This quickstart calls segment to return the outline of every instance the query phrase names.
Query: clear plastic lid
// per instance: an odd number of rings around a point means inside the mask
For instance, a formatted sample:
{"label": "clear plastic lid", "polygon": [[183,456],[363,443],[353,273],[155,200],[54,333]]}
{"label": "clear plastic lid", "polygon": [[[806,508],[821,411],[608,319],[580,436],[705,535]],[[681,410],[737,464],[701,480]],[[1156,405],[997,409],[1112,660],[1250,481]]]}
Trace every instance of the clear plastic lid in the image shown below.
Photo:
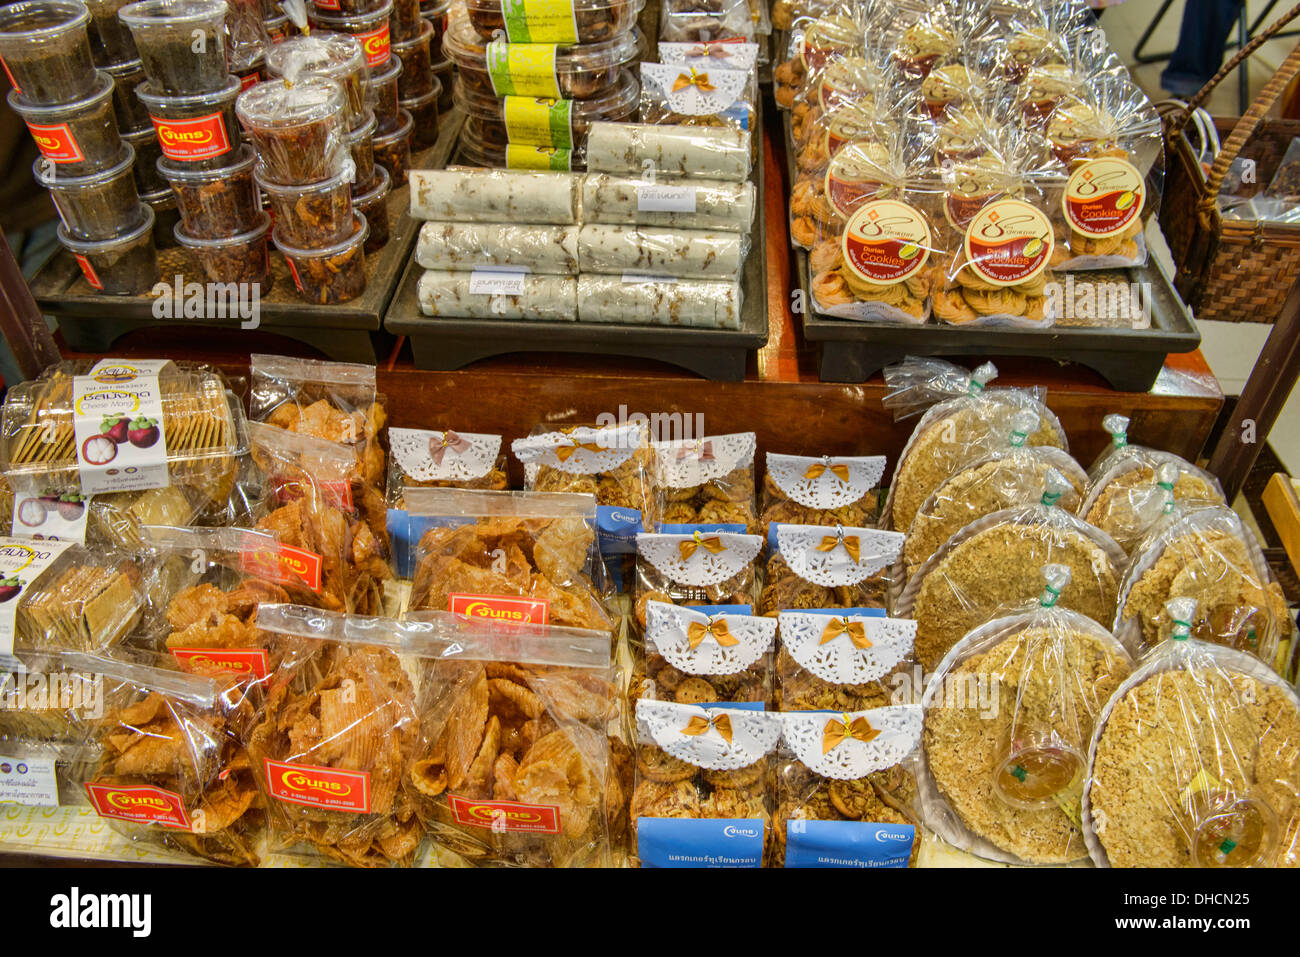
{"label": "clear plastic lid", "polygon": [[[597,97],[572,101],[572,119],[589,122],[604,120],[625,120],[636,110],[640,90],[640,86],[634,74],[626,69],[620,71],[617,85],[609,91]],[[459,82],[454,84],[454,101],[469,117],[480,117],[488,121],[505,122],[505,98],[491,96]]]}
{"label": "clear plastic lid", "polygon": [[465,6],[469,22],[480,36],[490,40],[499,30],[512,38],[523,37],[517,42],[561,42],[565,39],[585,43],[604,41],[628,30],[635,22],[644,5],[644,0],[567,0],[554,8],[561,16],[550,16],[551,8],[545,8],[544,16],[538,16],[522,4],[509,3],[505,0],[466,0]]}
{"label": "clear plastic lid", "polygon": [[341,80],[366,69],[365,54],[359,42],[351,35],[324,32],[309,35],[291,37],[273,46],[266,56],[267,71],[272,76],[293,78],[304,73],[322,75]]}
{"label": "clear plastic lid", "polygon": [[193,25],[224,21],[228,10],[225,0],[144,0],[124,7],[118,11],[119,18],[134,30],[144,28],[158,27],[184,29]]}
{"label": "clear plastic lid", "polygon": [[335,81],[326,77],[314,76],[292,82],[289,78],[258,83],[243,92],[237,100],[236,111],[241,122],[248,126],[264,130],[286,130],[326,120],[331,116],[341,113],[344,102],[342,87]]}
{"label": "clear plastic lid", "polygon": [[[639,58],[642,40],[640,32],[636,29],[604,42],[559,46],[555,54],[555,71],[559,75],[580,73],[626,65]],[[466,20],[457,20],[448,30],[444,38],[444,49],[448,56],[458,64],[482,72],[487,70],[487,42],[477,35]]]}

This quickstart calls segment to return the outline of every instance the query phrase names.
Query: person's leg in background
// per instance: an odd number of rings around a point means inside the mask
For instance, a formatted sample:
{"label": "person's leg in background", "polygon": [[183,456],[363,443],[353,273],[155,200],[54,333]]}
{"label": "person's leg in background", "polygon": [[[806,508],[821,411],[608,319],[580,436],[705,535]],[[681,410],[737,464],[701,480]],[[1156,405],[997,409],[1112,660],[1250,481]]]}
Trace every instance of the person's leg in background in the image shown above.
{"label": "person's leg in background", "polygon": [[1174,96],[1186,99],[1199,91],[1214,75],[1222,65],[1227,41],[1241,13],[1244,0],[1186,0],[1181,23],[1178,42],[1167,67],[1161,75],[1161,87]]}

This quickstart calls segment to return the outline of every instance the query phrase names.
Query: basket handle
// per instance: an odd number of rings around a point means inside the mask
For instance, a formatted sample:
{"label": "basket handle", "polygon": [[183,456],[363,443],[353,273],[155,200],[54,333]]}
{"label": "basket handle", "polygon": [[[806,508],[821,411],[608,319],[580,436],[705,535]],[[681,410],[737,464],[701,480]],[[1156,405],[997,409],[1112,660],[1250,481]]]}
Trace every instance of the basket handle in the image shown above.
{"label": "basket handle", "polygon": [[1266,84],[1244,115],[1237,122],[1216,156],[1206,182],[1206,193],[1198,205],[1198,211],[1207,211],[1215,205],[1220,187],[1232,163],[1271,108],[1300,70],[1300,44],[1296,45]]}

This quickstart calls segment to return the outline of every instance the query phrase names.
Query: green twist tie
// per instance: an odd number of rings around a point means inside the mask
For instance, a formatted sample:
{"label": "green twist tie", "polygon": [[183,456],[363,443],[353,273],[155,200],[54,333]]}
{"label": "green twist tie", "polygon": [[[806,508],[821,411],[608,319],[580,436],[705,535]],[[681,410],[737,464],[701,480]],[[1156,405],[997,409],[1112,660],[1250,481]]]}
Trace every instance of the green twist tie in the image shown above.
{"label": "green twist tie", "polygon": [[1053,491],[1049,490],[1044,492],[1041,499],[1041,504],[1049,507],[1057,505],[1062,494],[1060,491]]}
{"label": "green twist tie", "polygon": [[1050,584],[1046,584],[1042,595],[1039,600],[1042,608],[1053,608],[1061,594],[1061,589],[1055,587]]}
{"label": "green twist tie", "polygon": [[1237,843],[1230,839],[1226,839],[1219,845],[1219,849],[1222,854],[1226,856],[1236,849]]}
{"label": "green twist tie", "polygon": [[1187,640],[1190,636],[1191,622],[1174,619],[1174,627],[1171,633],[1171,639],[1180,641]]}
{"label": "green twist tie", "polygon": [[1012,768],[1010,772],[1017,780],[1023,784],[1027,778],[1027,773],[1023,767],[1017,765]]}

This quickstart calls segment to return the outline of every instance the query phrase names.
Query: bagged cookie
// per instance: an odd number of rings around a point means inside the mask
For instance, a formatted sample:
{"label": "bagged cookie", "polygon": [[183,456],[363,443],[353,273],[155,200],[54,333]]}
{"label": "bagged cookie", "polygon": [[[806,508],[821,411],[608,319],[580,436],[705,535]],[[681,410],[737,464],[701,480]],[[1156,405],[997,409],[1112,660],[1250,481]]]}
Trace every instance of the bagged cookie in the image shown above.
{"label": "bagged cookie", "polygon": [[777,105],[786,108],[793,107],[805,88],[810,74],[819,72],[830,62],[839,57],[852,55],[862,50],[864,43],[864,25],[861,20],[861,11],[844,9],[826,13],[812,20],[797,25],[791,30],[788,47],[783,61],[775,66],[773,72],[774,94]]}
{"label": "bagged cookie", "polygon": [[756,37],[756,21],[748,0],[666,0],[662,8],[659,39],[671,42],[687,43],[723,40],[741,40],[752,43]]}
{"label": "bagged cookie", "polygon": [[757,560],[763,548],[762,536],[695,528],[690,532],[671,534],[641,534],[637,536],[635,607],[637,625],[643,632],[646,626],[646,605],[650,600],[682,605],[725,606],[749,612],[757,600]]}
{"label": "bagged cookie", "polygon": [[767,706],[773,699],[772,655],[778,623],[772,618],[751,615],[743,609],[693,608],[651,600],[645,604],[644,653],[635,664],[631,696],[696,705],[734,702]]}
{"label": "bagged cookie", "polygon": [[[730,69],[720,66],[707,69],[683,63],[640,63],[640,120],[645,124],[720,127],[753,132],[757,121],[757,111],[748,94],[751,84],[751,73],[742,69]],[[751,136],[751,148],[757,151],[757,137]]]}
{"label": "bagged cookie", "polygon": [[1170,601],[1171,639],[1154,650],[1116,691],[1095,724],[1083,794],[1084,833],[1094,864],[1117,867],[1293,867],[1300,863],[1300,814],[1294,784],[1294,757],[1300,742],[1300,701],[1292,688],[1255,658],[1240,651],[1191,638],[1192,621],[1199,616],[1193,597]]}
{"label": "bagged cookie", "polygon": [[756,446],[756,436],[752,431],[722,435],[706,436],[697,440],[656,441],[652,443],[656,465],[656,485],[659,501],[656,511],[662,531],[677,531],[673,526],[684,525],[727,526],[726,531],[746,531],[756,523],[754,458]]}
{"label": "bagged cookie", "polygon": [[771,840],[772,767],[769,756],[782,736],[781,715],[760,710],[694,705],[641,698],[636,705],[637,733],[636,782],[629,813],[635,839],[634,853],[642,867],[761,867]]}
{"label": "bagged cookie", "polygon": [[878,487],[885,468],[885,458],[881,456],[796,456],[768,452],[766,456],[766,472],[763,484],[762,508],[759,523],[771,549],[774,543],[773,527],[785,523],[800,524],[864,526],[873,521],[878,505]]}
{"label": "bagged cookie", "polygon": [[782,710],[815,710],[848,711],[885,706],[895,700],[901,674],[912,667],[916,622],[886,618],[869,612],[850,610],[834,612],[812,610],[780,612],[780,647],[776,663],[777,700]]}
{"label": "bagged cookie", "polygon": [[629,798],[630,774],[620,774],[617,744],[607,733],[618,709],[607,633],[533,625],[511,625],[423,613],[408,618],[408,625],[434,624],[434,634],[410,633],[405,648],[418,658],[420,674],[419,734],[405,783],[437,852],[474,866],[599,867],[612,864],[611,834],[623,824],[618,819]]}
{"label": "bagged cookie", "polygon": [[921,732],[921,711],[918,705],[897,705],[836,714],[824,712],[784,712],[782,745],[777,757],[776,812],[774,823],[773,865],[788,867],[907,867],[915,864],[919,848],[920,821],[916,811],[915,757]]}
{"label": "bagged cookie", "polygon": [[1069,587],[1069,571],[1060,565],[1043,568],[1045,586],[1036,608],[988,622],[971,631],[949,651],[927,682],[920,787],[926,825],[951,844],[987,859],[1020,864],[1064,864],[1088,857],[1082,831],[1080,801],[1093,725],[1113,692],[1131,673],[1132,660],[1121,644],[1101,625],[1081,614],[1057,606],[1057,600]]}
{"label": "bagged cookie", "polygon": [[765,584],[759,599],[759,614],[774,615],[784,609],[883,609],[887,607],[892,567],[900,554],[903,542],[902,534],[859,527],[781,524],[772,526]]}

